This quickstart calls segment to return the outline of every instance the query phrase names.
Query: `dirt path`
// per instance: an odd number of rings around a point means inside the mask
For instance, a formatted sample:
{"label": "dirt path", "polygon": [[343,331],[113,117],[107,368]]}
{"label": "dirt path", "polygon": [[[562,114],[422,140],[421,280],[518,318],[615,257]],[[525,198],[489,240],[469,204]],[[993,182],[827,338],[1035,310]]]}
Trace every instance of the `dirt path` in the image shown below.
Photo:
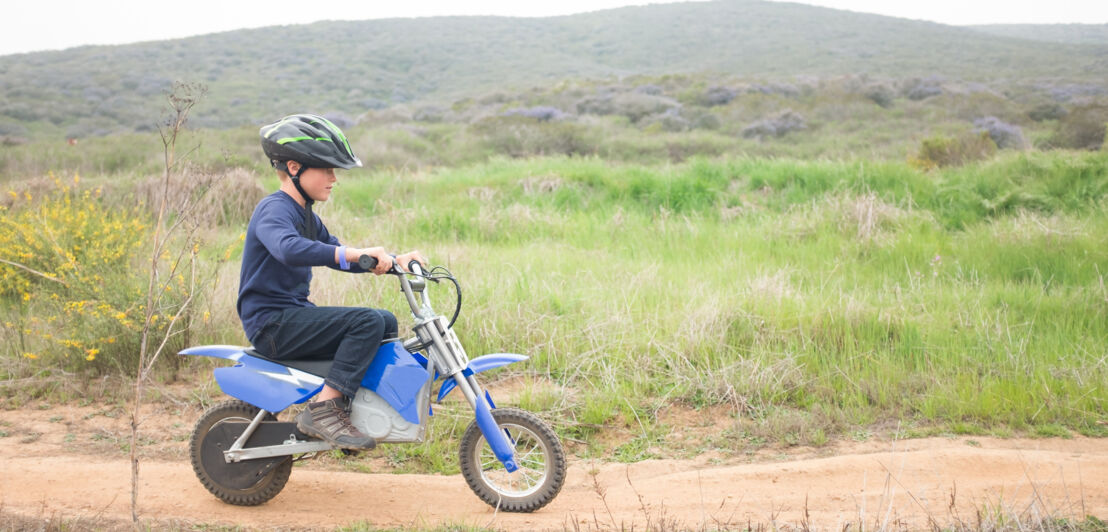
{"label": "dirt path", "polygon": [[[977,509],[990,508],[1009,516],[1030,512],[1079,519],[1087,515],[1108,518],[1108,439],[997,440],[985,438],[938,438],[889,442],[844,443],[824,449],[759,458],[751,463],[664,460],[630,464],[573,462],[566,485],[556,500],[537,514],[496,514],[471,493],[461,476],[371,474],[333,471],[309,464],[297,467],[284,491],[268,504],[250,509],[223,504],[209,494],[194,477],[180,440],[191,419],[167,423],[164,448],[141,462],[140,512],[144,517],[198,523],[244,525],[250,527],[327,528],[364,520],[376,526],[434,526],[446,523],[476,525],[509,530],[618,529],[664,522],[683,528],[809,523],[820,528],[841,528],[847,522],[923,527],[931,517],[941,524],[957,521],[977,523]],[[129,466],[112,435],[125,416],[103,417],[104,409],[70,407],[45,410],[28,420],[26,410],[0,411],[0,428],[8,435],[0,439],[0,511],[32,517],[129,520]]]}

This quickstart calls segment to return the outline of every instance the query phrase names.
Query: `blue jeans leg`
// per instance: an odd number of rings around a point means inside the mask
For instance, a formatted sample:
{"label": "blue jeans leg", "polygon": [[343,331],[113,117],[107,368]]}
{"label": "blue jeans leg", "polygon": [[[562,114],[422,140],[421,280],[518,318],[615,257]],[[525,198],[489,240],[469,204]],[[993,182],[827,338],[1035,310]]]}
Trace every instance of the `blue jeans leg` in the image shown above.
{"label": "blue jeans leg", "polygon": [[395,337],[397,333],[397,320],[391,312],[378,309],[351,307],[294,307],[283,310],[269,319],[253,340],[254,347],[267,357],[278,360],[316,359],[335,361],[324,382],[350,398],[355,395],[375,353],[383,339]]}

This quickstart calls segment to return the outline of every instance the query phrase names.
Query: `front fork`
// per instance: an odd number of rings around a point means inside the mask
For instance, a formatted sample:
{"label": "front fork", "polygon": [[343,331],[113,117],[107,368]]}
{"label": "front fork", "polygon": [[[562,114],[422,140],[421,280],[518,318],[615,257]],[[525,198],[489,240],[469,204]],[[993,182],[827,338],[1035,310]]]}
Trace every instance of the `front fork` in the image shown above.
{"label": "front fork", "polygon": [[472,375],[466,377],[459,371],[453,377],[474,410],[478,426],[488,442],[495,455],[509,473],[517,472],[518,466],[514,459],[514,446],[508,437],[506,431],[500,429],[491,413],[492,407]]}
{"label": "front fork", "polygon": [[500,429],[491,413],[493,407],[473,375],[465,375],[469,360],[454,331],[447,327],[444,317],[439,316],[419,323],[415,328],[420,340],[430,347],[429,353],[435,364],[444,370],[454,381],[474,410],[477,423],[495,455],[509,473],[517,471],[518,467],[514,458],[514,447],[504,430]]}

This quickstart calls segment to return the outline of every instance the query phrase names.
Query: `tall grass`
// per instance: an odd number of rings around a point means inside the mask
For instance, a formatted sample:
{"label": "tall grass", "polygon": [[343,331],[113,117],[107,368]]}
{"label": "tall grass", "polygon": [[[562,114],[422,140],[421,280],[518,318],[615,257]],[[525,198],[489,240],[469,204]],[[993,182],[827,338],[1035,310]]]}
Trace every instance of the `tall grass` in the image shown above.
{"label": "tall grass", "polygon": [[[744,159],[654,167],[616,165],[596,159],[494,160],[484,165],[416,174],[380,173],[346,183],[324,217],[359,220],[344,227],[345,240],[424,250],[435,262],[447,264],[462,278],[467,306],[457,326],[472,353],[516,351],[533,355],[525,371],[550,377],[566,391],[556,406],[569,426],[621,422],[633,426],[667,404],[721,405],[756,426],[801,417],[797,443],[875,423],[900,423],[910,429],[1034,434],[1056,428],[1101,436],[1108,379],[1108,296],[1103,289],[1108,263],[1108,218],[1103,209],[1108,187],[1108,156],[1082,154],[1016,155],[962,169],[920,172],[902,163],[799,162]],[[404,314],[386,290],[382,303]]]}

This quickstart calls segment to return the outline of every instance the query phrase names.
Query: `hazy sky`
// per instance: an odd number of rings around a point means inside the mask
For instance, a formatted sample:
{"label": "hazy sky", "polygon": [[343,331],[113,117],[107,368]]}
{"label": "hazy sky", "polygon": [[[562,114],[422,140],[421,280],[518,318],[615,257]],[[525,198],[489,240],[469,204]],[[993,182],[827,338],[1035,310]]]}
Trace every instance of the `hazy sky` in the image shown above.
{"label": "hazy sky", "polygon": [[[89,44],[115,44],[166,39],[252,27],[315,22],[319,20],[348,20],[445,15],[493,15],[535,17],[561,15],[625,6],[665,2],[624,0],[451,0],[410,0],[399,2],[360,0],[329,0],[321,2],[298,0],[189,0],[184,2],[161,0],[31,0],[8,2],[4,9],[5,28],[0,33],[0,55],[31,51],[60,49]],[[1108,0],[803,0],[808,4],[958,25],[997,23],[1108,23]]]}

